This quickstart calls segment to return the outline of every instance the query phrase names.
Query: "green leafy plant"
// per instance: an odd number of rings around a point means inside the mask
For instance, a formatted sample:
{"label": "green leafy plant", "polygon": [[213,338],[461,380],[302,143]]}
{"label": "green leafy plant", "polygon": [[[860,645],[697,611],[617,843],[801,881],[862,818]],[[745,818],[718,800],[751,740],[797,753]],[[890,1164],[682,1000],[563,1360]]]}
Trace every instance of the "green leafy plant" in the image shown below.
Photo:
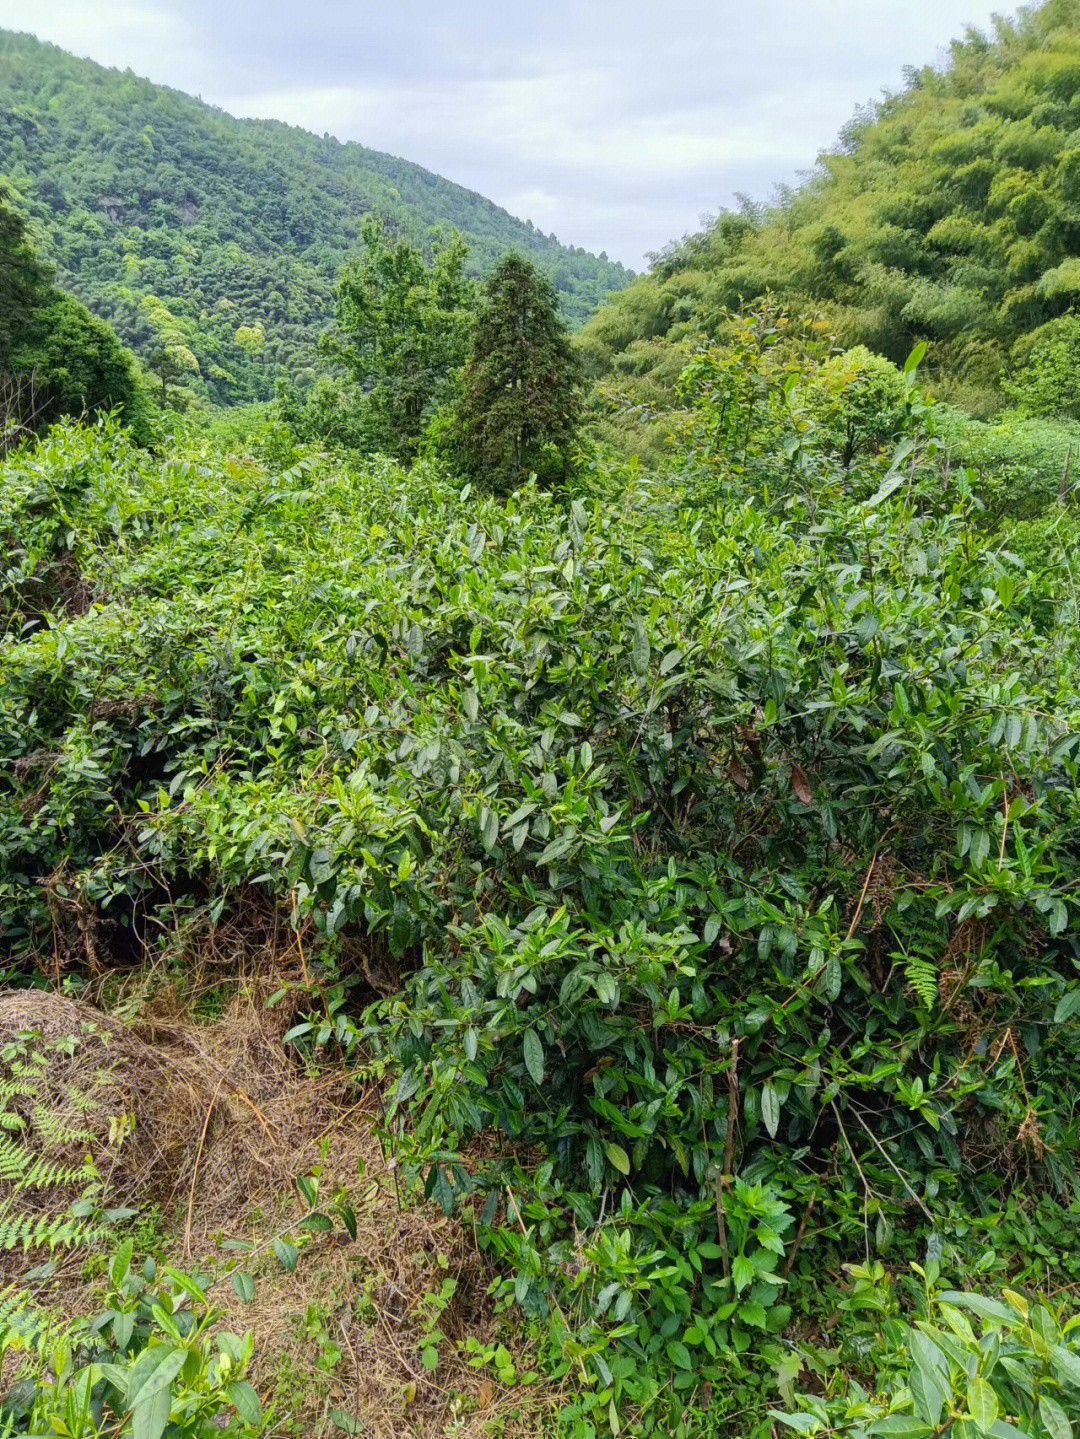
{"label": "green leafy plant", "polygon": [[25,1297],[0,1311],[0,1355],[18,1366],[15,1383],[0,1407],[5,1434],[58,1434],[70,1439],[89,1439],[107,1433],[138,1439],[160,1439],[165,1434],[203,1439],[223,1433],[261,1433],[264,1415],[257,1395],[244,1376],[253,1351],[252,1333],[240,1337],[214,1327],[221,1314],[213,1309],[201,1279],[166,1267],[160,1273],[150,1259],[139,1273],[133,1270],[131,1241],[119,1248],[109,1267],[110,1287],[104,1310],[92,1319],[58,1323],[30,1308]]}
{"label": "green leafy plant", "polygon": [[927,1439],[947,1435],[1012,1439],[1021,1434],[1036,1439],[1068,1439],[1080,1406],[1080,1350],[1075,1339],[1080,1316],[1068,1314],[1068,1306],[1004,1289],[999,1300],[976,1292],[939,1289],[937,1264],[918,1270],[927,1282],[922,1316],[911,1326],[894,1322],[890,1383],[884,1394],[866,1390],[853,1378],[833,1377],[825,1397],[798,1396],[799,1408],[772,1412],[772,1418],[800,1434],[850,1434],[855,1439],[891,1435],[898,1439]]}

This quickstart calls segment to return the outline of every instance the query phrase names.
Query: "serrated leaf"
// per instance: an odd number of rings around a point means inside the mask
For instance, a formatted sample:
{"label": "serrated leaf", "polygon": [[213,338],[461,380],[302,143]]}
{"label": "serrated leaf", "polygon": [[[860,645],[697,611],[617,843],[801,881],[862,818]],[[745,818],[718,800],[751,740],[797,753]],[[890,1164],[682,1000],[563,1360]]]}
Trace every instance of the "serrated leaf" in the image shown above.
{"label": "serrated leaf", "polygon": [[641,621],[635,621],[634,634],[631,651],[631,664],[635,673],[642,677],[648,673],[651,651],[650,642]]}
{"label": "serrated leaf", "polygon": [[481,806],[479,821],[481,838],[486,850],[490,853],[494,850],[499,834],[499,821],[497,815],[486,806]]}
{"label": "serrated leaf", "polygon": [[775,1138],[778,1130],[780,1114],[780,1102],[776,1089],[770,1081],[763,1085],[761,1096],[761,1108],[762,1118],[770,1137]]}
{"label": "serrated leaf", "polygon": [[606,1143],[605,1152],[608,1160],[619,1173],[625,1176],[630,1174],[630,1158],[622,1147],[614,1143]]}
{"label": "serrated leaf", "polygon": [[111,1262],[109,1271],[112,1284],[115,1288],[119,1288],[126,1278],[130,1268],[133,1251],[133,1240],[129,1237],[120,1246]]}
{"label": "serrated leaf", "polygon": [[872,1436],[887,1436],[887,1439],[927,1439],[933,1432],[933,1428],[913,1415],[891,1415],[878,1420],[867,1428],[866,1433]]}
{"label": "serrated leaf", "polygon": [[279,1261],[288,1272],[292,1272],[296,1266],[298,1258],[298,1249],[292,1244],[280,1237],[274,1239],[273,1246],[274,1252]]}
{"label": "serrated leaf", "polygon": [[243,1379],[229,1382],[227,1389],[229,1400],[245,1423],[254,1426],[260,1422],[262,1415],[262,1408],[257,1394],[251,1384]]}
{"label": "serrated leaf", "polygon": [[544,1076],[544,1050],[542,1044],[534,1030],[528,1029],[523,1036],[523,1050],[525,1066],[534,1083],[538,1086],[542,1084]]}
{"label": "serrated leaf", "polygon": [[1061,1382],[1080,1387],[1080,1356],[1072,1350],[1061,1344],[1055,1344],[1051,1346],[1051,1362],[1057,1376]]}
{"label": "serrated leaf", "polygon": [[988,1381],[980,1376],[976,1376],[969,1381],[967,1389],[967,1403],[971,1418],[978,1428],[985,1432],[989,1431],[997,1419],[999,1412],[999,1405],[996,1393]]}
{"label": "serrated leaf", "polygon": [[947,1397],[944,1383],[935,1370],[916,1367],[910,1374],[909,1385],[918,1417],[932,1426],[937,1427]]}
{"label": "serrated leaf", "polygon": [[167,1343],[146,1348],[132,1367],[128,1384],[127,1401],[130,1408],[147,1403],[157,1394],[167,1390],[183,1365],[186,1354],[186,1349],[176,1349]]}
{"label": "serrated leaf", "polygon": [[131,1439],[160,1439],[169,1424],[172,1396],[168,1385],[149,1397],[145,1397],[133,1406],[131,1413]]}
{"label": "serrated leaf", "polygon": [[767,1322],[767,1312],[762,1304],[756,1300],[748,1300],[739,1305],[737,1312],[739,1319],[745,1324],[755,1328],[765,1329]]}
{"label": "serrated leaf", "polygon": [[755,1275],[755,1269],[751,1260],[745,1256],[739,1255],[734,1258],[732,1269],[732,1275],[737,1294],[745,1289],[753,1282]]}
{"label": "serrated leaf", "polygon": [[238,1270],[231,1275],[231,1284],[238,1297],[245,1303],[249,1303],[254,1299],[255,1287],[253,1278],[244,1271]]}
{"label": "serrated leaf", "polygon": [[1048,1395],[1041,1395],[1039,1401],[1039,1412],[1041,1420],[1051,1439],[1073,1439],[1073,1430],[1069,1419],[1061,1405]]}
{"label": "serrated leaf", "polygon": [[305,1216],[299,1223],[298,1228],[310,1232],[329,1232],[334,1228],[333,1221],[325,1213],[318,1212]]}

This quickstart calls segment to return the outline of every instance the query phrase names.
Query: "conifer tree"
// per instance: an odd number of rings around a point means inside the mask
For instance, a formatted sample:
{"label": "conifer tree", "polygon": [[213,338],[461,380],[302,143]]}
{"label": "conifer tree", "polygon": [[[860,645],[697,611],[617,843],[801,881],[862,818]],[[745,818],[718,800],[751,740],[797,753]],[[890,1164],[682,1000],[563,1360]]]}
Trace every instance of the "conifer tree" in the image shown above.
{"label": "conifer tree", "polygon": [[577,359],[558,311],[556,294],[550,281],[525,258],[514,253],[503,260],[487,282],[485,306],[478,321],[457,415],[459,442],[468,463],[498,489],[509,489],[525,481],[531,472],[549,480],[566,475],[579,418]]}

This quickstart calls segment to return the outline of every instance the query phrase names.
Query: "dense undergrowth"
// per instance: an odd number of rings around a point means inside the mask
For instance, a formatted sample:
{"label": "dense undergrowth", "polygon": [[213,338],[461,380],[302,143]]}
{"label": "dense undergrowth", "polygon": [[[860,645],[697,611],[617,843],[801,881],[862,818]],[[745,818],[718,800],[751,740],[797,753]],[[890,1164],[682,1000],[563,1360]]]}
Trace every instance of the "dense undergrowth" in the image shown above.
{"label": "dense undergrowth", "polygon": [[[44,983],[167,959],[179,934],[233,920],[257,892],[307,929],[313,980],[290,1038],[309,1065],[347,1063],[384,1086],[383,1134],[406,1190],[468,1217],[542,1344],[546,1373],[568,1385],[558,1421],[570,1432],[769,1433],[771,1407],[798,1429],[855,1426],[928,1439],[946,1410],[903,1378],[910,1309],[873,1263],[933,1265],[923,1301],[937,1315],[941,1285],[1072,1285],[1080,947],[1076,519],[1067,476],[1013,545],[1007,493],[988,507],[976,472],[957,464],[909,370],[875,378],[891,398],[885,432],[866,430],[862,369],[850,383],[748,324],[737,347],[703,352],[682,378],[691,423],[663,475],[597,454],[560,493],[528,485],[500,500],[427,464],[355,463],[294,449],[280,427],[230,451],[211,445],[151,457],[106,418],[89,430],[63,424],[6,463],[0,511],[5,547],[0,658],[0,918],[9,981]],[[939,1339],[922,1355],[943,1394],[967,1363]],[[1004,1416],[1008,1374],[977,1359]]]}

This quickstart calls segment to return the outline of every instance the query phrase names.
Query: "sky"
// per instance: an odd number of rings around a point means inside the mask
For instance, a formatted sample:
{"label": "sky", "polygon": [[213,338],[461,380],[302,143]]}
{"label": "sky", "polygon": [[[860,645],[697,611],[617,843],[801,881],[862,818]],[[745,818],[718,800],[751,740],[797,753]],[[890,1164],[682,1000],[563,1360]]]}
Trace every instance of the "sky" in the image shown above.
{"label": "sky", "polygon": [[197,95],[235,115],[278,119],[404,157],[482,194],[551,234],[641,270],[647,253],[698,227],[702,216],[734,203],[736,192],[766,200],[776,183],[796,183],[857,108],[902,83],[905,65],[942,62],[948,43],[970,24],[985,29],[993,12],[1014,7],[999,0],[596,0],[308,0],[0,0],[0,28],[30,31],[73,52]]}

